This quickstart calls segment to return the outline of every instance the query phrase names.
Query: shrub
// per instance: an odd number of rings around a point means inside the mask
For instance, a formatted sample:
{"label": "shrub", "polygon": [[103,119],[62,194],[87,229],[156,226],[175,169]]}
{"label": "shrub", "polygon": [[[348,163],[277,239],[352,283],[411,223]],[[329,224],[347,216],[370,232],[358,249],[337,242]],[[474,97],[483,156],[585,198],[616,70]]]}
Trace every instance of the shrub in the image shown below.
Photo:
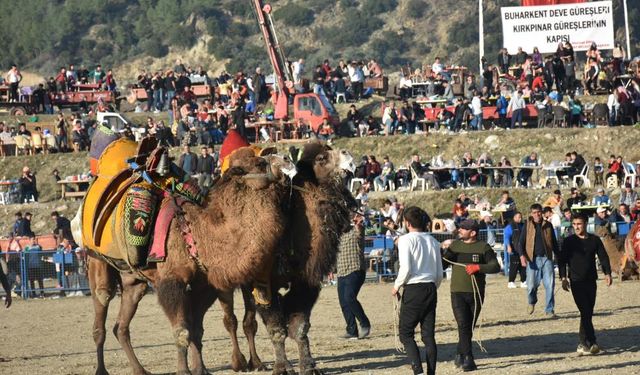
{"label": "shrub", "polygon": [[274,17],[278,20],[282,20],[286,25],[291,26],[308,26],[314,21],[315,17],[314,13],[311,9],[295,4],[289,4],[289,5],[282,7],[278,9],[274,12]]}
{"label": "shrub", "polygon": [[428,4],[423,0],[407,0],[405,11],[407,16],[414,19],[418,19],[422,17],[425,13],[428,8]]}
{"label": "shrub", "polygon": [[397,0],[365,0],[363,4],[363,8],[364,12],[370,15],[375,15],[393,10],[397,7]]}
{"label": "shrub", "polygon": [[153,57],[157,58],[165,56],[168,52],[168,48],[164,45],[156,38],[149,38],[142,43],[142,47],[145,53]]}

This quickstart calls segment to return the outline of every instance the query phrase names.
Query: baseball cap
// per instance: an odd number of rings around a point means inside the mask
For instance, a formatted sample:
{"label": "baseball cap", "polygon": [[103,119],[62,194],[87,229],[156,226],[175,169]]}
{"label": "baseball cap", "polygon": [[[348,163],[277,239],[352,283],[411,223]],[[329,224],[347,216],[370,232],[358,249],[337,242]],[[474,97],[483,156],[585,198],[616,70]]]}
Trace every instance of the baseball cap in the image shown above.
{"label": "baseball cap", "polygon": [[478,223],[474,220],[470,219],[465,219],[467,220],[463,220],[459,225],[459,228],[467,230],[471,230],[478,231],[479,229]]}
{"label": "baseball cap", "polygon": [[607,211],[606,207],[600,206],[602,207],[598,207],[596,211],[598,213],[606,212]]}

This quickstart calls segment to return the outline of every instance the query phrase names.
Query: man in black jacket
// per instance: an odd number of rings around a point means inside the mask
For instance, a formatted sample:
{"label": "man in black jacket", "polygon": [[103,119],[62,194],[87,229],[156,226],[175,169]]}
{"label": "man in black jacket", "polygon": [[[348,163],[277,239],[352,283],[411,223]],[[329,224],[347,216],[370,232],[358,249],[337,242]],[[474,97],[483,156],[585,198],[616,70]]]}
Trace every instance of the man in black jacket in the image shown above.
{"label": "man in black jacket", "polygon": [[178,166],[186,172],[187,178],[189,178],[196,173],[197,168],[198,164],[198,156],[194,153],[190,151],[190,147],[187,145],[183,146],[183,151],[180,156],[178,162]]}
{"label": "man in black jacket", "polygon": [[[605,277],[605,285],[610,286],[612,283],[610,262],[602,242],[599,237],[586,232],[587,220],[584,216],[577,216],[573,218],[572,223],[575,233],[564,240],[558,263],[559,267],[559,274],[562,281],[562,288],[566,291],[571,290],[574,300],[580,312],[579,344],[577,350],[580,355],[599,354],[600,349],[596,342],[595,334],[592,319],[596,298],[596,287],[597,274],[595,256],[597,255]],[[567,276],[567,266],[569,271]]]}
{"label": "man in black jacket", "polygon": [[215,169],[215,163],[213,157],[209,154],[207,146],[203,146],[201,150],[201,154],[198,158],[197,163],[197,172],[199,175],[198,184],[205,194],[212,185],[212,176]]}
{"label": "man in black jacket", "polygon": [[69,241],[73,244],[75,244],[71,229],[70,221],[66,218],[61,216],[56,210],[51,213],[51,219],[55,221],[54,235],[58,236],[58,240],[59,242],[65,239]]}

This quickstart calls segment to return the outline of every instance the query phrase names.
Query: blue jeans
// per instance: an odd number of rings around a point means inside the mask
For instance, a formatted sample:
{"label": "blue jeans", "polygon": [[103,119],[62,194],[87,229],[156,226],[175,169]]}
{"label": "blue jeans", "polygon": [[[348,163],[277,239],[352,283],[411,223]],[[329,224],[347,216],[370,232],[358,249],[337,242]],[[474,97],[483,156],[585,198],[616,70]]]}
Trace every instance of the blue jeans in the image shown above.
{"label": "blue jeans", "polygon": [[523,119],[523,109],[517,109],[512,112],[511,123],[511,128],[513,129],[515,126],[516,122],[518,122],[520,127],[524,126],[523,125],[522,123]]}
{"label": "blue jeans", "polygon": [[172,90],[167,90],[166,95],[167,98],[166,103],[167,107],[170,107],[171,105],[171,101],[176,94],[176,91]]}
{"label": "blue jeans", "polygon": [[481,114],[477,115],[474,115],[472,121],[471,120],[471,125],[472,129],[479,130],[483,130],[482,127],[483,115]]}
{"label": "blue jeans", "polygon": [[385,124],[388,136],[389,135],[393,135],[393,134],[397,128],[398,124],[398,120],[390,119],[389,118]]}
{"label": "blue jeans", "polygon": [[162,110],[164,106],[163,97],[163,91],[164,90],[160,89],[158,90],[154,90],[153,95],[153,104],[155,105],[155,109],[158,110]]}
{"label": "blue jeans", "polygon": [[361,270],[350,273],[350,274],[338,277],[338,285],[337,283],[339,301],[345,321],[347,325],[346,330],[347,334],[354,336],[358,336],[358,328],[356,324],[356,318],[362,328],[370,328],[370,322],[357,298],[359,292],[365,280],[365,272]]}
{"label": "blue jeans", "polygon": [[531,306],[537,304],[537,290],[541,282],[541,280],[545,289],[545,296],[546,304],[545,313],[553,313],[555,301],[554,296],[555,278],[553,261],[544,256],[541,257],[537,256],[530,262],[528,262],[526,271],[527,277],[527,284],[528,302]]}

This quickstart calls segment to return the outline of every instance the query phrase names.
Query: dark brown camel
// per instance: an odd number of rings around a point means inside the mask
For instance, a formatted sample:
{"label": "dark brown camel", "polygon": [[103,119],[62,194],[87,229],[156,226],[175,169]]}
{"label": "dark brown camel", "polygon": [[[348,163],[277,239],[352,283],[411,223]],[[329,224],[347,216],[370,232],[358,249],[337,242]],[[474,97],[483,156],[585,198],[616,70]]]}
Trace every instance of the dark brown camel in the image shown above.
{"label": "dark brown camel", "polygon": [[[206,207],[186,206],[184,215],[198,250],[198,260],[190,257],[180,226],[173,221],[167,244],[167,260],[156,268],[143,271],[144,276],[157,286],[159,302],[172,323],[178,349],[178,374],[205,374],[206,370],[201,355],[204,314],[218,297],[225,313],[224,325],[231,335],[233,347],[232,366],[234,370],[257,369],[264,367],[257,355],[253,339],[257,330],[255,319],[255,309],[247,308],[243,326],[249,341],[251,356],[248,364],[238,348],[236,332],[238,323],[233,314],[233,289],[245,283],[256,273],[254,266],[270,256],[269,251],[276,248],[286,221],[279,203],[284,193],[283,184],[272,183],[283,180],[285,174],[291,173],[290,161],[274,156],[266,158],[270,161],[245,155],[236,157],[241,161],[231,164],[230,173],[211,190]],[[107,374],[104,364],[103,348],[106,335],[105,323],[109,302],[115,294],[117,283],[121,283],[122,294],[121,309],[113,331],[126,353],[134,374],[147,374],[137,359],[130,342],[129,325],[146,290],[146,282],[132,273],[120,273],[99,258],[92,258],[89,263],[89,275],[95,311],[94,332],[98,363],[97,374]],[[194,372],[189,372],[186,361],[187,348],[191,349],[191,366]],[[252,304],[250,293],[243,293],[247,305]],[[255,225],[262,220],[269,221],[269,226]]]}
{"label": "dark brown camel", "polygon": [[[287,361],[285,349],[285,341],[288,336],[298,344],[300,374],[320,374],[310,353],[308,333],[311,311],[319,295],[323,276],[330,271],[335,261],[340,235],[349,228],[350,211],[357,206],[351,194],[346,188],[341,177],[343,169],[347,166],[353,172],[353,159],[349,153],[330,150],[319,144],[314,143],[305,146],[302,158],[298,163],[298,175],[293,179],[294,187],[290,211],[290,223],[282,247],[280,267],[274,267],[272,279],[272,304],[268,306],[258,306],[258,310],[264,322],[273,345],[276,358],[272,374],[287,374]],[[276,293],[281,288],[289,288],[284,296]]]}

